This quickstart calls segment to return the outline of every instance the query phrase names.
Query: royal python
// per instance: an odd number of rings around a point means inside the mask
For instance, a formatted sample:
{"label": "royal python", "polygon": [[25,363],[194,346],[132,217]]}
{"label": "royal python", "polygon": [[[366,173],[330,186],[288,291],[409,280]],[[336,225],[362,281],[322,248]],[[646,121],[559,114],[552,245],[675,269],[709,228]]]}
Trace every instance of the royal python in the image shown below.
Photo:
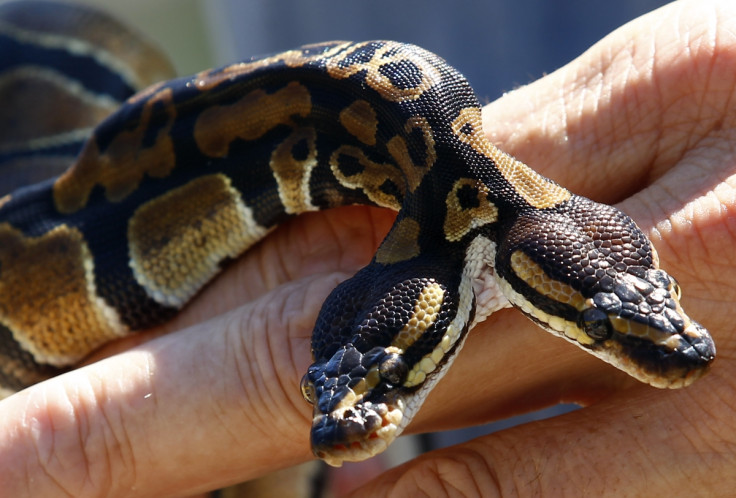
{"label": "royal python", "polygon": [[[222,263],[242,254],[283,221],[304,212],[357,204],[379,206],[398,211],[397,219],[369,265],[338,286],[325,301],[312,334],[313,363],[302,381],[303,396],[315,407],[311,438],[314,454],[333,465],[366,458],[383,450],[403,429],[457,355],[470,328],[500,308],[513,305],[537,324],[654,387],[684,387],[702,375],[715,357],[715,346],[707,331],[682,311],[678,283],[661,268],[653,245],[631,219],[616,208],[575,195],[493,146],[483,134],[479,104],[468,82],[441,58],[416,46],[386,40],[360,43],[330,41],[155,84],[133,95],[91,131],[83,127],[4,145],[0,151],[6,164],[22,159],[23,164],[60,157],[59,146],[75,148],[62,138],[85,137],[81,151],[61,176],[13,191],[0,200],[0,386],[9,394],[74,365],[105,342],[168,320],[220,271]],[[40,37],[32,20],[18,21],[6,6],[0,27],[4,42],[31,46],[38,51],[58,49],[51,41],[67,41],[78,64],[112,66],[106,51],[66,31]],[[75,89],[76,96],[109,95],[93,73],[89,87]],[[23,70],[18,62],[2,68],[4,76]],[[62,86],[65,78],[48,76]]]}

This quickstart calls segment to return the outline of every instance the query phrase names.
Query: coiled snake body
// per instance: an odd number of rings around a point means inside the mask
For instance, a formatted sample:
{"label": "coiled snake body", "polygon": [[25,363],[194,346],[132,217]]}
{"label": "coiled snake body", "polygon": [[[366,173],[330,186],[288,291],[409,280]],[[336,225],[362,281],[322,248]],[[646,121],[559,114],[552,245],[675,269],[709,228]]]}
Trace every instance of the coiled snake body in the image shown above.
{"label": "coiled snake body", "polygon": [[[398,211],[398,218],[368,266],[334,290],[325,302],[312,334],[313,364],[301,383],[305,397],[314,405],[313,451],[331,464],[366,458],[382,450],[399,434],[460,349],[470,327],[503,306],[513,305],[542,327],[656,387],[682,387],[701,375],[716,355],[709,333],[685,314],[679,303],[679,287],[660,266],[652,244],[630,218],[616,209],[573,194],[492,146],[482,132],[479,105],[468,82],[440,58],[416,46],[384,41],[359,43],[335,42],[313,45],[154,85],[133,96],[93,130],[71,167],[58,178],[14,191],[0,199],[0,386],[11,393],[74,364],[104,342],[169,319],[217,273],[222,262],[240,255],[282,221],[299,213],[353,204],[370,204]],[[3,26],[5,36],[18,38],[24,31]],[[5,148],[5,159],[18,157],[22,148]]]}

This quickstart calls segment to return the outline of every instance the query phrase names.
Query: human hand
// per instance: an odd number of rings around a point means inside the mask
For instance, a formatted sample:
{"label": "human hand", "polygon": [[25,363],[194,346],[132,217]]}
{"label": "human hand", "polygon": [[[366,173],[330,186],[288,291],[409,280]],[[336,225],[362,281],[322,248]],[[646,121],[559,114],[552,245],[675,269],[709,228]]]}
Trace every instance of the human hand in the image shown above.
{"label": "human hand", "polygon": [[[732,397],[728,307],[734,302],[734,195],[728,179],[736,168],[729,140],[736,132],[736,116],[727,112],[736,79],[731,69],[736,55],[736,10],[725,3],[679,2],[625,27],[561,70],[486,107],[486,131],[496,144],[574,191],[607,202],[616,202],[652,236],[665,269],[681,281],[686,311],[713,332],[720,354],[710,375],[683,391],[661,391],[645,386],[537,328],[512,309],[500,312],[471,332],[466,348],[409,428],[413,431],[435,430],[483,422],[564,400],[591,405],[571,414],[498,433],[457,447],[426,455],[384,475],[361,491],[368,494],[424,488],[430,494],[444,491],[546,493],[564,490],[690,493],[733,489],[727,443],[735,437],[728,402]],[[285,225],[234,265],[174,321],[163,328],[117,346],[169,332],[142,345],[34,387],[0,403],[0,487],[12,496],[60,494],[181,495],[222,486],[308,459],[309,406],[301,400],[297,383],[309,364],[309,337],[319,306],[334,285],[368,262],[394,215],[372,208],[348,208],[303,216]]]}
{"label": "human hand", "polygon": [[658,390],[642,385],[549,335],[541,335],[511,310],[498,313],[474,330],[451,373],[438,386],[411,428],[417,431],[436,430],[501,418],[562,401],[580,402],[587,407],[565,415],[499,432],[462,445],[427,454],[387,473],[357,493],[361,496],[401,495],[421,487],[427,494],[553,496],[567,493],[588,495],[716,496],[732,493],[736,482],[732,444],[736,436],[734,417],[734,304],[736,300],[736,189],[736,114],[732,104],[736,91],[736,6],[731,2],[678,1],[624,26],[559,71],[503,97],[484,109],[484,128],[493,143],[577,193],[616,205],[635,219],[655,243],[663,267],[681,282],[685,310],[711,331],[719,352],[711,372],[691,387],[676,391]]}

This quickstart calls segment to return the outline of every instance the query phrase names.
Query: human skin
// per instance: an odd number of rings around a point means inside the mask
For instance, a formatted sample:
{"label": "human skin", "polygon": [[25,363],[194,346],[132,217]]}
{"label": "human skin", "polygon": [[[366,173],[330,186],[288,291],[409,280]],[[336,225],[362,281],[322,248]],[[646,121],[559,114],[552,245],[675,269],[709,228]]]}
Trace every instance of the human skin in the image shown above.
{"label": "human skin", "polygon": [[[624,26],[557,72],[508,94],[484,109],[485,132],[496,145],[577,193],[621,207],[653,239],[663,267],[680,282],[685,310],[712,332],[719,352],[710,374],[682,390],[659,390],[639,383],[571,345],[540,330],[515,310],[501,310],[471,332],[465,348],[408,429],[413,433],[474,425],[564,401],[581,403],[586,407],[568,414],[498,432],[458,446],[425,454],[374,479],[355,493],[359,496],[589,495],[720,496],[736,490],[736,371],[734,329],[736,290],[736,112],[736,5],[731,1],[678,1]],[[309,336],[321,303],[332,288],[368,262],[395,215],[375,208],[352,207],[304,215],[288,222],[233,265],[171,323],[109,347],[85,367],[33,387],[0,402],[0,489],[8,496],[146,496],[189,495],[244,480],[312,458],[308,442],[311,409],[300,397],[299,380],[310,363]]]}

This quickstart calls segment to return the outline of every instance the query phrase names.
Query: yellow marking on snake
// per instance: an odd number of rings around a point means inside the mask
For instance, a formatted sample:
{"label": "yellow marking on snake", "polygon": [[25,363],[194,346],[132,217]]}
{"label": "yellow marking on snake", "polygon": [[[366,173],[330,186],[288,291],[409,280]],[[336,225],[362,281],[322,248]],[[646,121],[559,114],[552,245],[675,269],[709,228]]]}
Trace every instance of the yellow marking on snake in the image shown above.
{"label": "yellow marking on snake", "polygon": [[418,242],[418,237],[421,229],[417,220],[407,217],[398,221],[391,230],[384,241],[376,252],[375,257],[376,262],[383,264],[391,264],[411,259],[419,255],[420,249]]}
{"label": "yellow marking on snake", "polygon": [[[516,291],[509,282],[502,278],[498,279],[499,286],[504,294],[510,302],[514,304],[527,315],[533,317],[551,331],[576,343],[584,346],[591,345],[596,342],[589,336],[575,323],[555,315],[552,315],[536,307],[525,297]],[[584,306],[591,307],[592,303],[581,299]]]}
{"label": "yellow marking on snake", "polygon": [[569,305],[580,311],[587,307],[585,298],[580,293],[569,285],[553,279],[535,262],[525,253],[517,250],[512,253],[510,261],[511,267],[515,274],[532,288],[540,294],[554,301]]}
{"label": "yellow marking on snake", "polygon": [[129,223],[128,230],[130,265],[136,279],[152,299],[164,305],[180,307],[219,271],[221,261],[226,258],[234,258],[266,234],[267,230],[256,223],[249,208],[244,205],[238,191],[232,187],[230,179],[222,174],[214,174],[195,179],[186,184],[144,204],[137,209]]}
{"label": "yellow marking on snake", "polygon": [[410,318],[391,343],[391,347],[396,348],[397,352],[401,354],[422,336],[423,333],[435,322],[439,315],[444,298],[444,290],[437,282],[433,282],[423,288],[416,300],[414,310]]}
{"label": "yellow marking on snake", "polygon": [[412,367],[407,376],[403,386],[411,387],[423,384],[428,375],[435,371],[447,354],[455,345],[462,335],[462,333],[468,326],[474,303],[474,295],[471,277],[465,270],[458,289],[459,298],[457,314],[447,328],[441,340],[434,350],[426,355]]}
{"label": "yellow marking on snake", "polygon": [[[629,320],[613,315],[609,315],[609,319],[613,328],[620,333],[646,339],[655,344],[665,345],[669,344],[672,349],[679,341],[679,336],[661,332],[645,323]],[[681,335],[685,335],[695,338],[701,336],[692,326],[692,320],[687,316],[682,308],[678,297],[675,301],[675,313],[682,318],[684,329]]]}
{"label": "yellow marking on snake", "polygon": [[[316,131],[312,128],[299,128],[292,133],[275,148],[271,156],[270,165],[277,183],[279,195],[286,212],[290,214],[297,214],[307,211],[312,211],[317,209],[310,201],[311,197],[309,183],[312,171],[317,164]],[[294,148],[303,145],[306,149],[306,158],[298,159],[294,154]]]}
{"label": "yellow marking on snake", "polygon": [[354,102],[340,112],[339,116],[340,122],[346,130],[363,143],[373,147],[376,143],[376,133],[378,126],[378,122],[376,113],[371,104],[366,101],[361,99]]}
{"label": "yellow marking on snake", "polygon": [[14,339],[38,360],[54,365],[67,365],[71,361],[78,361],[87,352],[127,332],[126,328],[121,324],[117,312],[96,294],[93,258],[81,232],[62,224],[39,237],[27,237],[7,223],[1,223],[0,231],[0,320],[13,334]]}
{"label": "yellow marking on snake", "polygon": [[[430,126],[426,118],[419,116],[414,116],[408,120],[404,128],[407,135],[411,134],[413,130],[417,129],[421,133],[424,145],[424,151],[426,158],[424,164],[416,164],[410,155],[406,140],[402,137],[397,135],[390,139],[387,144],[387,149],[404,174],[407,185],[410,192],[415,191],[424,177],[429,171],[436,161],[435,143]],[[417,146],[418,141],[413,145]]]}
{"label": "yellow marking on snake", "polygon": [[[170,132],[176,118],[176,110],[173,104],[172,89],[166,88],[153,95],[146,104],[135,128],[121,130],[104,151],[100,151],[97,141],[93,137],[88,141],[77,162],[55,182],[53,190],[56,208],[63,213],[73,213],[84,207],[93,188],[97,185],[104,187],[107,199],[113,202],[119,202],[136,190],[144,175],[156,178],[166,177],[175,167],[176,161]],[[154,111],[159,105],[163,107],[166,118],[164,125],[159,127],[152,145],[145,147],[144,142],[154,114],[161,115],[160,110]]]}
{"label": "yellow marking on snake", "polygon": [[[446,239],[452,242],[459,241],[472,230],[497,221],[498,217],[498,208],[487,198],[488,187],[477,180],[462,178],[456,181],[446,200],[447,210],[443,228]],[[475,206],[464,209],[458,196],[461,189],[468,189],[477,202]]]}
{"label": "yellow marking on snake", "polygon": [[[443,301],[445,291],[437,282],[431,282],[420,291],[412,315],[393,340],[390,346],[386,348],[387,352],[401,354],[421,337],[421,336],[438,318]],[[377,386],[381,381],[378,364],[368,371],[367,375],[356,384],[338,404],[333,413],[340,413],[360,402],[364,396]],[[426,367],[433,358],[437,361],[433,364],[439,363],[444,353],[438,357],[437,351],[443,352],[441,347],[434,350],[422,364]]]}
{"label": "yellow marking on snake", "polygon": [[[430,88],[441,80],[441,73],[433,66],[427,64],[423,57],[436,56],[417,48],[417,53],[407,51],[395,56],[391,54],[392,47],[388,45],[377,48],[370,59],[350,64],[343,63],[351,53],[362,50],[368,44],[355,44],[345,58],[331,58],[326,61],[327,70],[330,76],[336,79],[346,79],[362,71],[366,72],[365,82],[386,100],[392,102],[400,102],[416,100]],[[412,64],[415,68],[414,75],[420,75],[420,81],[406,88],[397,86],[392,81],[382,70],[390,64]],[[392,73],[395,71],[385,71],[385,73]]]}
{"label": "yellow marking on snake", "polygon": [[226,157],[230,145],[235,139],[256,140],[278,125],[293,125],[293,116],[307,116],[312,110],[311,98],[307,88],[296,82],[291,82],[284,87],[270,94],[261,89],[253,90],[238,101],[228,105],[213,105],[203,110],[195,122],[194,137],[198,147],[205,154],[211,157]]}
{"label": "yellow marking on snake", "polygon": [[[648,339],[654,343],[662,342],[662,335],[657,336],[653,335],[654,330],[646,324],[630,321],[617,316],[609,316],[612,327],[617,331],[623,334]],[[671,335],[665,335],[664,337],[668,338],[677,337]]]}
{"label": "yellow marking on snake", "polygon": [[[402,193],[405,184],[403,176],[393,165],[377,163],[369,159],[361,149],[355,146],[343,145],[331,155],[330,164],[334,176],[343,186],[353,189],[361,189],[372,201],[381,206],[390,208],[398,211],[401,205],[396,197],[381,190],[386,181],[391,181]],[[352,169],[352,163],[356,163],[363,169],[350,174],[343,173],[345,168]]]}
{"label": "yellow marking on snake", "polygon": [[468,144],[481,154],[491,158],[504,178],[513,186],[515,191],[527,202],[532,206],[541,209],[552,207],[569,199],[572,195],[569,191],[537,173],[520,161],[501,151],[484,138],[482,131],[481,113],[479,108],[467,108],[462,110],[452,124],[452,130],[461,142]]}

